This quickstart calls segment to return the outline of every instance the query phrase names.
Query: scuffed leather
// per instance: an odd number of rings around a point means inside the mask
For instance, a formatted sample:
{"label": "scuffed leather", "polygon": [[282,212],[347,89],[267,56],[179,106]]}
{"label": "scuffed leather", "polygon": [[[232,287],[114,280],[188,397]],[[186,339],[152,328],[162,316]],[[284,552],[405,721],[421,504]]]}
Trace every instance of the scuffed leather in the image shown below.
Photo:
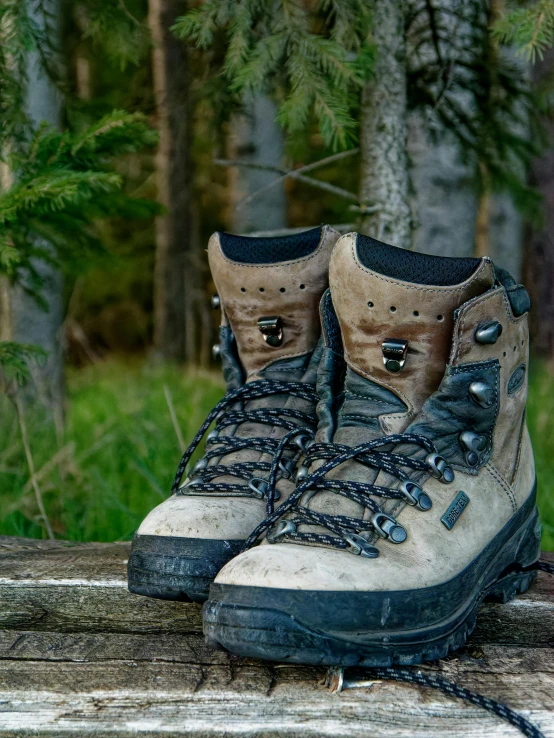
{"label": "scuffed leather", "polygon": [[318,424],[316,437],[319,442],[331,442],[335,428],[336,409],[342,397],[341,385],[344,374],[344,362],[337,354],[328,347],[324,347],[318,369],[317,386],[319,401],[317,406]]}
{"label": "scuffed leather", "polygon": [[219,329],[219,342],[223,376],[227,387],[228,391],[238,388],[244,383],[244,374],[238,358],[235,338],[230,328],[226,325],[221,325]]}
{"label": "scuffed leather", "polygon": [[[509,395],[508,382],[520,365],[528,366],[528,340],[527,315],[515,316],[506,289],[489,284],[490,262],[482,262],[485,277],[480,284],[481,295],[466,294],[457,305],[449,363],[437,393],[428,398],[408,429],[432,438],[446,458],[457,467],[454,483],[444,484],[426,475],[419,480],[434,503],[426,513],[397,500],[383,505],[407,529],[407,540],[399,546],[378,538],[379,558],[365,559],[337,549],[320,546],[283,543],[271,546],[267,542],[237,557],[220,572],[216,583],[292,589],[346,591],[389,591],[417,589],[442,584],[457,575],[475,559],[529,498],[535,483],[535,469],[530,439],[525,422],[527,378]],[[350,421],[351,425],[340,425],[332,440],[353,445],[368,439],[375,430],[373,420],[364,416],[363,401],[373,383],[382,384],[369,367],[382,356],[371,343],[363,306],[370,298],[377,306],[376,294],[388,300],[390,291],[368,291],[369,282],[364,274],[358,275],[352,238],[341,239],[336,248],[339,270],[334,270],[335,254],[332,261],[331,290],[342,330],[348,367],[345,397],[337,416]],[[465,468],[458,438],[462,429],[485,433],[491,442],[476,475]],[[309,507],[330,513],[360,516],[360,506],[337,495],[324,494],[313,497]],[[472,404],[468,391],[470,382],[478,378],[494,388],[496,402],[488,409]],[[475,331],[481,323],[497,320],[502,324],[503,332],[495,345],[482,345],[475,342]],[[441,523],[441,518],[462,489],[471,500],[450,531]],[[331,473],[368,482],[375,478],[374,472],[352,461]],[[377,482],[398,487],[398,480],[380,472]],[[412,403],[420,401],[414,393],[402,393],[395,387],[396,394],[411,396]],[[348,388],[357,387],[348,400]],[[388,329],[376,326],[382,335]],[[354,352],[350,344],[354,334]],[[364,324],[357,328],[356,319]],[[356,364],[364,364],[365,372]]]}
{"label": "scuffed leather", "polygon": [[[527,370],[524,382],[514,394],[508,394],[508,383],[514,371],[523,363],[527,368],[529,363],[528,328],[527,313],[517,318],[513,314],[504,287],[499,287],[463,305],[459,312],[455,326],[450,361],[453,366],[469,363],[497,359],[500,364],[500,406],[493,439],[493,451],[491,462],[507,482],[512,480],[523,426],[528,384]],[[496,344],[486,345],[476,343],[474,335],[478,326],[494,319],[502,324],[502,332]]]}
{"label": "scuffed leather", "polygon": [[[356,251],[356,234],[347,234],[339,239],[333,251],[330,266],[330,287],[343,338],[346,361],[350,367],[363,376],[394,391],[404,402],[408,409],[407,414],[384,418],[383,431],[389,433],[403,430],[428,397],[438,388],[443,376],[451,345],[454,310],[471,298],[488,290],[494,284],[494,269],[490,260],[484,258],[471,277],[460,285],[440,287],[413,284],[390,278],[372,271],[361,264]],[[393,375],[383,367],[382,344],[387,337],[408,340],[408,355],[403,371]],[[397,309],[391,313],[391,306]]]}
{"label": "scuffed leather", "polygon": [[[493,436],[500,407],[500,364],[495,358],[487,361],[448,367],[440,387],[427,401],[413,423],[408,427],[407,432],[423,435],[433,441],[439,453],[446,458],[451,466],[476,474],[479,468],[489,460],[493,451]],[[464,449],[458,438],[463,431],[472,431],[488,439],[478,466],[470,467],[467,463]],[[471,399],[469,391],[470,384],[476,381],[484,382],[493,390],[494,400],[489,408],[478,407]]]}
{"label": "scuffed leather", "polygon": [[[228,390],[241,386],[245,381],[259,379],[294,381],[315,384],[322,348],[318,343],[319,335],[318,302],[327,285],[328,265],[332,247],[339,235],[326,225],[322,230],[319,246],[312,254],[298,260],[265,265],[240,264],[225,257],[220,246],[218,233],[211,236],[208,248],[210,265],[222,306],[222,319],[220,329],[220,345],[223,370]],[[174,495],[154,509],[143,522],[139,530],[140,534],[193,538],[244,540],[263,519],[266,512],[266,501],[248,495],[245,481],[245,496],[218,496],[214,494]],[[315,416],[314,404],[298,397],[279,394],[248,401],[241,408],[248,410],[289,407]],[[220,436],[280,438],[288,431],[281,426],[251,422],[225,427]],[[280,315],[284,322],[284,341],[282,347],[275,349],[266,344],[257,326],[258,317]],[[247,448],[209,460],[210,466],[262,460],[271,462],[271,455]],[[294,480],[281,477],[276,486],[282,503],[294,488]],[[236,476],[222,474],[215,481],[236,484]],[[259,286],[264,286],[264,293],[259,292]],[[243,285],[246,293],[239,291]]]}
{"label": "scuffed leather", "polygon": [[[318,308],[320,299],[328,284],[328,268],[331,251],[339,235],[334,229],[324,226],[319,245],[314,252],[297,260],[272,264],[248,264],[235,262],[225,256],[221,248],[219,234],[213,234],[208,243],[208,257],[215,285],[221,299],[223,324],[228,321],[237,342],[238,353],[248,381],[257,378],[261,370],[276,360],[304,355],[314,350],[320,335]],[[282,345],[277,347],[268,346],[258,327],[258,319],[270,316],[280,316],[284,324]]]}
{"label": "scuffed leather", "polygon": [[[514,514],[512,499],[527,499],[532,489],[528,475],[522,475],[515,486],[500,485],[495,476],[485,466],[477,477],[458,472],[454,484],[444,485],[432,478],[424,484],[433,501],[433,507],[426,513],[406,505],[399,519],[409,533],[406,541],[398,546],[381,540],[377,544],[382,554],[376,559],[365,559],[341,550],[289,543],[263,544],[240,555],[226,565],[217,576],[216,583],[288,589],[346,591],[376,591],[417,589],[447,582],[471,563]],[[461,489],[469,495],[470,502],[450,532],[439,520]]]}
{"label": "scuffed leather", "polygon": [[138,528],[138,535],[148,535],[193,538],[216,540],[244,540],[263,518],[265,511],[265,501],[252,498],[226,498],[206,495],[202,496],[181,496],[173,495],[151,511]]}

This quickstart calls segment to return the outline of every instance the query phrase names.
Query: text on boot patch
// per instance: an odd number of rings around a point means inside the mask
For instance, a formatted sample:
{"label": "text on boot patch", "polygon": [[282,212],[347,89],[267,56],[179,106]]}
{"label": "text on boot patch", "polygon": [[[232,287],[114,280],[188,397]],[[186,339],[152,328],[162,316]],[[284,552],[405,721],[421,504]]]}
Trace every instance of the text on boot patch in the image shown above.
{"label": "text on boot patch", "polygon": [[441,521],[449,531],[452,529],[462,513],[469,503],[470,500],[468,496],[464,491],[460,491],[443,516],[442,516]]}

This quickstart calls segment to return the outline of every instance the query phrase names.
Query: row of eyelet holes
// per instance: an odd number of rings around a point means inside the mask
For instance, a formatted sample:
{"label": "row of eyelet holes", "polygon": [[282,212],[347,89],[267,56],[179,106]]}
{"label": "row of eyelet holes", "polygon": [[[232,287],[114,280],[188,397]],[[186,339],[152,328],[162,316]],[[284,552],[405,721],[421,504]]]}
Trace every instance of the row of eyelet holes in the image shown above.
{"label": "row of eyelet holes", "polygon": [[[286,287],[282,287],[278,290],[282,293],[286,292]],[[300,284],[298,289],[304,290],[305,288],[305,284]],[[263,287],[259,287],[259,292],[263,293],[264,291],[265,293],[265,288]],[[241,287],[241,292],[244,293],[247,291],[245,287]]]}
{"label": "row of eyelet holes", "polygon": [[[523,347],[525,343],[524,339],[522,339],[521,342],[521,346]],[[503,353],[503,357],[505,357],[507,356],[507,352],[505,350]],[[517,346],[514,346],[513,349],[514,352],[518,351],[517,350]]]}
{"label": "row of eyelet holes", "polygon": [[[390,306],[389,311],[394,314],[397,310],[396,306]],[[441,314],[440,314],[435,317],[439,321],[443,321],[445,317]],[[370,300],[367,304],[369,308],[373,308],[374,307],[374,303]],[[415,317],[419,317],[420,313],[416,310],[414,310],[412,314]]]}

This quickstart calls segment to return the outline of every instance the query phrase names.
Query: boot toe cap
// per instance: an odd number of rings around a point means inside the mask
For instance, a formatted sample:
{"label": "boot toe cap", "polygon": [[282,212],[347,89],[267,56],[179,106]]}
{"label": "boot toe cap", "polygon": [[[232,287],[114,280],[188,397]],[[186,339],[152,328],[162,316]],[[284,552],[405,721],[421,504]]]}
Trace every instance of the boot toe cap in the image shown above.
{"label": "boot toe cap", "polygon": [[265,502],[248,498],[230,497],[182,496],[173,495],[151,511],[143,521],[138,530],[138,535],[166,536],[193,538],[236,540],[244,540],[265,516]]}

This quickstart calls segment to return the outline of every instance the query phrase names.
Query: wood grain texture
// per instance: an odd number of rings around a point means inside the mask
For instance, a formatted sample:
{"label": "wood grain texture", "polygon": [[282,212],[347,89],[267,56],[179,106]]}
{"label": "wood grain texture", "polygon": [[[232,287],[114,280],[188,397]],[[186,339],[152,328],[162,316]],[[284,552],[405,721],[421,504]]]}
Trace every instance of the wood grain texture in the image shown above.
{"label": "wood grain texture", "polygon": [[[130,595],[126,589],[127,544],[65,544],[0,538],[0,736],[101,736],[107,738],[179,736],[245,736],[249,738],[282,736],[370,738],[467,738],[518,736],[518,731],[480,709],[445,696],[435,690],[388,682],[331,694],[324,684],[325,669],[273,664],[241,659],[207,647],[202,637],[200,608],[193,604],[166,603]],[[554,738],[554,578],[541,573],[531,592],[507,605],[487,605],[482,610],[476,631],[466,647],[451,657],[423,667],[458,683],[504,702],[533,721],[548,738]]]}

